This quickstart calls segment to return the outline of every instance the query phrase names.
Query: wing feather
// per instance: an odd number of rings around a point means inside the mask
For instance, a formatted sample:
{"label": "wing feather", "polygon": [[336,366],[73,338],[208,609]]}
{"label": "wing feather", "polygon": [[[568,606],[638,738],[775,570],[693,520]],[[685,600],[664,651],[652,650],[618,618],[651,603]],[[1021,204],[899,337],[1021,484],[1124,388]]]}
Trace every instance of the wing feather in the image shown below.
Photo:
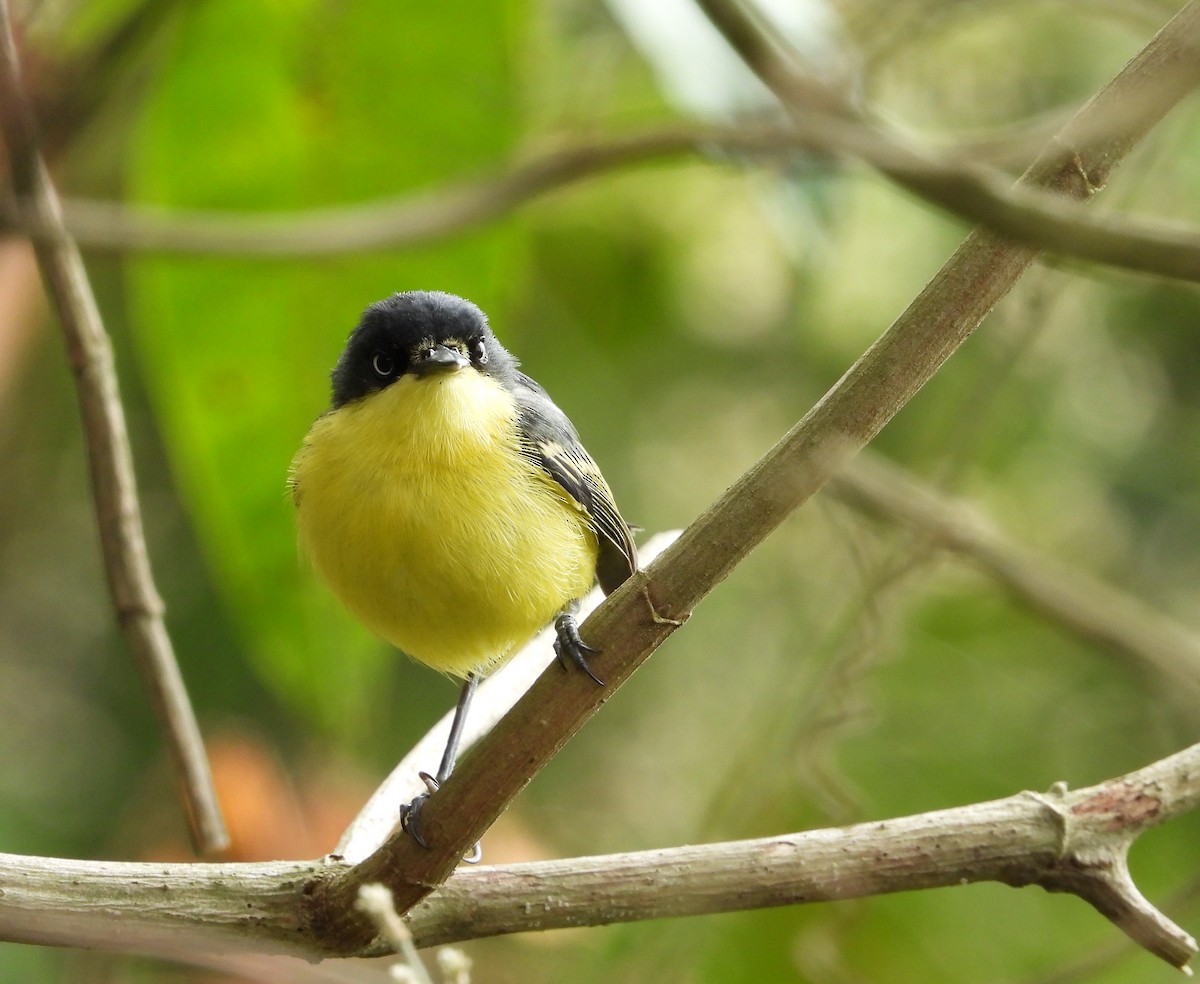
{"label": "wing feather", "polygon": [[518,373],[516,398],[520,410],[519,427],[522,443],[521,451],[561,487],[587,517],[597,536],[599,547],[597,578],[606,594],[611,593],[637,569],[637,554],[629,526],[620,515],[612,493],[599,468],[581,443],[573,425],[540,385],[522,373]]}

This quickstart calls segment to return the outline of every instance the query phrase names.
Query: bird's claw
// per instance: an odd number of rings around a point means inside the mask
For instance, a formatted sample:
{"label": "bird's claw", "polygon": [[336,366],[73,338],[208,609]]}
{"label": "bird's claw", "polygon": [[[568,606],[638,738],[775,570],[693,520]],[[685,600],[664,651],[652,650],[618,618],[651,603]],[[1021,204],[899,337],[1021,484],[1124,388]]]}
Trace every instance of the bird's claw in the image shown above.
{"label": "bird's claw", "polygon": [[[429,796],[439,788],[439,781],[429,773],[421,771],[419,776],[426,786],[427,791],[418,795],[411,802],[400,806],[400,827],[409,834],[418,845],[427,850],[431,848],[423,833],[420,820],[423,807]],[[463,857],[464,862],[470,864],[478,864],[482,857],[481,843],[477,841],[474,845],[470,854]]]}
{"label": "bird's claw", "polygon": [[423,835],[421,820],[421,814],[425,803],[431,794],[439,788],[438,780],[426,772],[420,772],[419,776],[424,783],[427,791],[418,795],[409,803],[402,805],[400,809],[400,820],[401,828],[409,834],[422,848],[429,849],[430,845]]}
{"label": "bird's claw", "polygon": [[581,638],[575,616],[570,613],[562,613],[554,622],[556,637],[553,648],[560,665],[565,669],[569,669],[569,664],[573,664],[582,670],[600,687],[605,683],[592,671],[586,655],[598,653],[602,650],[587,645]]}

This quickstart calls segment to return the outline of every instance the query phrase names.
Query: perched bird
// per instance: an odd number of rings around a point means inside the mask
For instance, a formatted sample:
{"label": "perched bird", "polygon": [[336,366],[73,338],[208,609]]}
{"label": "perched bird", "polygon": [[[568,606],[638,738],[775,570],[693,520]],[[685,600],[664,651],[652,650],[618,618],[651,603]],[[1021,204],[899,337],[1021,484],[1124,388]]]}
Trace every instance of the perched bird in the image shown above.
{"label": "perched bird", "polygon": [[[332,405],[313,425],[292,463],[289,481],[302,549],[336,596],[366,627],[416,660],[465,681],[445,753],[435,777],[423,776],[432,791],[451,774],[467,706],[480,677],[506,660],[553,619],[556,630],[555,652],[564,666],[572,662],[595,679],[575,619],[578,602],[596,579],[608,594],[637,569],[636,549],[609,487],[566,416],[495,337],[482,310],[465,299],[438,291],[397,293],[366,308],[332,373]],[[424,845],[418,815],[424,795],[403,811],[404,826]]]}

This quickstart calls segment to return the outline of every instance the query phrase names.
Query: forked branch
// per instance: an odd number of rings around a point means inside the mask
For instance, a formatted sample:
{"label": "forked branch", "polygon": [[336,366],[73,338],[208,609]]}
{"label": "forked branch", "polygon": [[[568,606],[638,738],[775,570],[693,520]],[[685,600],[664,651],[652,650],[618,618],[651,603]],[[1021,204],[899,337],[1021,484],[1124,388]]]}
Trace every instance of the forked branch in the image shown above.
{"label": "forked branch", "polygon": [[[888,820],[739,841],[537,863],[460,869],[406,915],[416,945],[426,946],[493,935],[847,899],[985,881],[1071,892],[1088,901],[1149,951],[1180,968],[1197,952],[1194,939],[1141,898],[1126,871],[1127,848],[1140,833],[1200,805],[1200,744],[1120,778],[1069,793],[1063,785],[1045,794],[1019,793],[1005,799]],[[75,861],[0,855],[0,938],[13,941],[108,948],[206,962],[209,954],[248,951],[312,956],[378,956],[395,948],[368,916],[371,931],[360,943],[317,933],[304,918],[312,893],[327,877],[353,874],[354,866],[332,857],[320,861],[255,864],[176,864]]]}

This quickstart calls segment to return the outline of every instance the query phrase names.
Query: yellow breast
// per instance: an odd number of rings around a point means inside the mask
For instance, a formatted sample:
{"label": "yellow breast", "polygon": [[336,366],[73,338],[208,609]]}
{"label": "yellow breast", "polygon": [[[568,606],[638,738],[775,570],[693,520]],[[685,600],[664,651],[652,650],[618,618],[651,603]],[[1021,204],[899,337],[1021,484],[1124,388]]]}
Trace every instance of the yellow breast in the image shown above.
{"label": "yellow breast", "polygon": [[459,676],[486,669],[510,656],[571,601],[584,595],[593,581],[597,550],[596,539],[583,513],[551,478],[519,454],[515,404],[504,388],[472,368],[422,379],[406,376],[377,393],[325,415],[315,423],[292,466],[301,547],[341,602],[372,631],[426,665]]}

